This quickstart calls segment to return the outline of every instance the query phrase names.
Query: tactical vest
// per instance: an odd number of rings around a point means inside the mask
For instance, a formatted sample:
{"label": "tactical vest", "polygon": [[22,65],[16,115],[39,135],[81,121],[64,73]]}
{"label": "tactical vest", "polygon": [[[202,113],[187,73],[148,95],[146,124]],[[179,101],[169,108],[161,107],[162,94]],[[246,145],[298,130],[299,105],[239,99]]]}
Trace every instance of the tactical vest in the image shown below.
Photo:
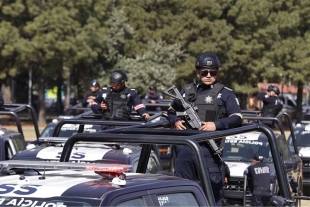
{"label": "tactical vest", "polygon": [[131,110],[131,106],[129,106],[127,105],[128,99],[128,95],[130,91],[130,89],[128,88],[126,88],[120,92],[113,93],[112,94],[110,89],[108,93],[107,94],[105,100],[108,106],[108,110],[105,114],[104,112],[103,118],[107,119],[120,120],[129,120],[130,118]]}
{"label": "tactical vest", "polygon": [[283,103],[281,99],[277,98],[276,99],[276,100],[274,104],[271,104],[267,106],[262,108],[261,112],[262,116],[269,117],[276,117],[282,109],[283,107]]}
{"label": "tactical vest", "polygon": [[197,95],[197,88],[196,84],[189,84],[185,86],[185,101],[189,103],[198,108],[197,113],[201,120],[205,122],[210,121],[214,122],[215,121],[224,117],[226,117],[226,111],[225,107],[219,107],[217,103],[217,98],[218,94],[222,89],[225,85],[216,82],[210,90],[205,90],[201,93]]}

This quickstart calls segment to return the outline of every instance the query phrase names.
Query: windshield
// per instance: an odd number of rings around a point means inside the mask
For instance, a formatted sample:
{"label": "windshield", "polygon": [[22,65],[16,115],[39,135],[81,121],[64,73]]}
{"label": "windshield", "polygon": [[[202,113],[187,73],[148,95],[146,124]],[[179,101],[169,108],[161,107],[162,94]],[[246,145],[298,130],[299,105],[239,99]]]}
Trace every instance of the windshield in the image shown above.
{"label": "windshield", "polygon": [[[77,125],[66,124],[64,125],[63,125],[58,136],[59,137],[70,137],[78,132],[79,127],[78,123]],[[55,126],[49,126],[45,128],[41,135],[41,137],[52,137],[54,132]],[[85,125],[84,128],[84,132],[82,133],[90,133],[95,132],[100,130],[100,126],[92,125]]]}
{"label": "windshield", "polygon": [[223,151],[223,157],[222,157],[224,161],[234,161],[251,162],[253,161],[253,157],[255,153],[258,153],[264,156],[264,162],[273,162],[272,157],[270,150],[269,144],[267,140],[260,140],[230,139],[226,139],[225,141],[225,145]]}
{"label": "windshield", "polygon": [[[297,144],[297,146],[310,146],[310,130],[303,130],[299,129],[301,130],[296,130],[295,133],[296,140]],[[291,145],[291,141],[290,139],[290,143]]]}

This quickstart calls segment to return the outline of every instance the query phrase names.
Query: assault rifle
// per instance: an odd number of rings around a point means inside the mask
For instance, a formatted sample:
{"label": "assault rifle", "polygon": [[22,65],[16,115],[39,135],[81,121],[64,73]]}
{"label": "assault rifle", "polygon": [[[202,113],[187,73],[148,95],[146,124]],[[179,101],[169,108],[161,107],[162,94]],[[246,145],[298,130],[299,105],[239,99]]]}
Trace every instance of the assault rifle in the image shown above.
{"label": "assault rifle", "polygon": [[[197,113],[196,114],[197,107],[190,104],[186,102],[174,84],[172,86],[164,91],[165,94],[168,95],[173,98],[178,99],[180,100],[185,110],[184,112],[176,112],[177,116],[183,116],[188,124],[189,124],[191,128],[195,129],[199,129],[202,125],[202,123]],[[215,154],[219,156],[221,160],[220,153],[222,152],[222,148],[219,148],[215,142],[213,141],[215,140],[208,140],[207,142],[213,150]],[[175,94],[176,95],[171,94],[170,91],[173,90]]]}

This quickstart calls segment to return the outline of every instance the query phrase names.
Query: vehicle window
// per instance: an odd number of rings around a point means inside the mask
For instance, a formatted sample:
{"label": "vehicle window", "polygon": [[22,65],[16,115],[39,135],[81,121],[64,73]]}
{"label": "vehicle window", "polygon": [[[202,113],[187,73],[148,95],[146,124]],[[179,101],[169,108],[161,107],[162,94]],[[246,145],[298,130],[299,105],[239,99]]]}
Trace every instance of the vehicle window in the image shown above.
{"label": "vehicle window", "polygon": [[126,206],[130,207],[134,207],[137,206],[137,207],[141,206],[145,206],[143,201],[142,198],[137,198],[139,199],[135,199],[123,202],[115,206],[120,207],[128,207]]}
{"label": "vehicle window", "polygon": [[14,154],[12,149],[11,146],[8,141],[5,141],[5,160],[8,160],[12,158]]}
{"label": "vehicle window", "polygon": [[278,147],[278,149],[283,160],[289,160],[291,158],[291,154],[288,146],[287,143],[284,139],[277,139]]}
{"label": "vehicle window", "polygon": [[[156,161],[154,157],[150,156],[150,158],[149,158],[146,172],[151,174],[155,174],[159,171],[159,167],[157,162]],[[138,160],[136,160],[133,164],[133,172],[136,172],[138,164]]]}
{"label": "vehicle window", "polygon": [[303,116],[302,120],[306,121],[310,121],[310,114],[307,114],[303,115]]}
{"label": "vehicle window", "polygon": [[289,98],[287,104],[292,107],[296,107],[296,104],[291,100]]}
{"label": "vehicle window", "polygon": [[157,162],[156,161],[154,157],[150,157],[149,161],[148,162],[147,169],[147,173],[155,174],[159,171]]}
{"label": "vehicle window", "polygon": [[47,127],[49,128],[45,128],[41,135],[41,137],[51,137],[53,135],[54,127]]}
{"label": "vehicle window", "polygon": [[16,137],[12,137],[12,140],[14,144],[16,147],[16,151],[19,152],[25,149],[25,146],[23,141],[21,137],[19,136],[14,136]]}
{"label": "vehicle window", "polygon": [[223,151],[223,157],[222,155],[223,160],[228,161],[245,161],[252,162],[254,154],[259,153],[263,155],[266,162],[273,162],[269,144],[267,140],[267,139],[261,140],[257,140],[235,139],[225,139],[225,143]]}
{"label": "vehicle window", "polygon": [[167,194],[157,195],[158,203],[159,201],[160,206],[173,206],[188,207],[199,206],[197,201],[193,194],[191,193],[175,193],[171,194]]}
{"label": "vehicle window", "polygon": [[297,145],[300,146],[310,146],[310,130],[297,130],[296,132],[295,130],[295,134]]}

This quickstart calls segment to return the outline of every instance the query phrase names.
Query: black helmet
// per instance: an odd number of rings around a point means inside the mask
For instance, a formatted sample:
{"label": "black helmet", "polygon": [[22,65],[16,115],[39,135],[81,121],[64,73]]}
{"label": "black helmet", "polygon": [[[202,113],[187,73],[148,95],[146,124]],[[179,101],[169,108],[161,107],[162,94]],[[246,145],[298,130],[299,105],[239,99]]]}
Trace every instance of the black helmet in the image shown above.
{"label": "black helmet", "polygon": [[149,88],[149,90],[153,90],[157,91],[157,87],[153,85],[152,84]]}
{"label": "black helmet", "polygon": [[220,62],[216,54],[210,52],[206,52],[201,54],[196,58],[195,64],[195,68],[197,69],[204,68],[213,68],[218,69],[220,66]]}
{"label": "black helmet", "polygon": [[96,80],[92,80],[90,83],[90,86],[93,87],[99,87],[100,89],[100,85]]}
{"label": "black helmet", "polygon": [[280,94],[280,91],[278,87],[277,86],[269,85],[267,90],[268,92],[272,91],[276,92],[274,93],[278,95]]}
{"label": "black helmet", "polygon": [[123,82],[127,81],[127,76],[125,71],[123,70],[116,70],[112,72],[110,76],[110,82],[113,83],[125,83]]}

